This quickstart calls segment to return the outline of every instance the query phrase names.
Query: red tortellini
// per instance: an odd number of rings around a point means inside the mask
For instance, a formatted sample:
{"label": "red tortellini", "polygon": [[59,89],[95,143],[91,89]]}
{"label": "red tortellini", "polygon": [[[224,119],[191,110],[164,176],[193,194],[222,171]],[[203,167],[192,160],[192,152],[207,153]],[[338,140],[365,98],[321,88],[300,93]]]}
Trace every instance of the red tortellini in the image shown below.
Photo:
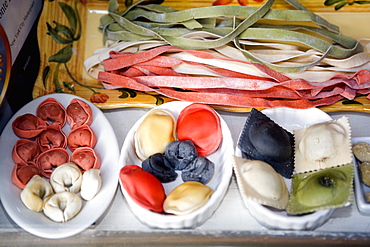
{"label": "red tortellini", "polygon": [[[73,160],[80,168],[82,172],[93,168],[100,169],[100,158],[93,148],[97,142],[96,135],[90,126],[93,120],[93,113],[91,108],[87,103],[82,100],[75,98],[70,101],[66,108],[59,101],[54,98],[50,97],[41,102],[35,110],[35,114],[28,113],[18,117],[13,121],[12,126],[14,133],[20,138],[14,145],[12,152],[12,157],[15,164],[12,174],[12,182],[22,190],[34,175],[44,176],[45,178],[49,178],[55,168],[63,164]],[[67,121],[71,130],[68,135],[62,130]]]}

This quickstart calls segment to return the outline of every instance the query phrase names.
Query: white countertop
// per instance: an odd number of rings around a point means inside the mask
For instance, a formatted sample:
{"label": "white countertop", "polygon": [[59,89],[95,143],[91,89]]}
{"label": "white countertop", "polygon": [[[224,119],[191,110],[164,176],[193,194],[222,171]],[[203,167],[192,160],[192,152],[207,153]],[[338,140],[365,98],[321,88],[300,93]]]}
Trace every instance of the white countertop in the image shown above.
{"label": "white countertop", "polygon": [[[222,245],[239,245],[254,244],[258,245],[292,243],[307,243],[304,241],[315,241],[314,243],[326,243],[347,244],[351,241],[359,241],[355,244],[363,244],[370,243],[370,216],[361,215],[356,206],[355,200],[352,206],[336,209],[328,221],[318,228],[312,231],[286,231],[270,230],[262,226],[250,215],[241,198],[234,177],[233,177],[228,191],[223,201],[212,217],[202,225],[194,229],[176,230],[167,230],[151,229],[141,223],[132,213],[118,186],[116,195],[106,213],[92,226],[78,235],[66,239],[56,240],[49,240],[30,235],[14,223],[5,212],[0,204],[0,246],[43,245],[57,244],[62,245],[83,245],[87,243],[91,246],[105,245],[139,244],[144,245],[152,241],[150,245],[170,245],[175,243],[179,246],[199,244]],[[127,133],[136,121],[150,109],[142,108],[125,108],[113,110],[104,110],[105,114],[110,121],[116,133],[121,148]],[[349,117],[352,130],[352,137],[370,136],[370,122],[368,113],[346,112],[329,113],[334,119],[345,115]],[[249,113],[239,113],[218,111],[229,126],[235,143]]]}

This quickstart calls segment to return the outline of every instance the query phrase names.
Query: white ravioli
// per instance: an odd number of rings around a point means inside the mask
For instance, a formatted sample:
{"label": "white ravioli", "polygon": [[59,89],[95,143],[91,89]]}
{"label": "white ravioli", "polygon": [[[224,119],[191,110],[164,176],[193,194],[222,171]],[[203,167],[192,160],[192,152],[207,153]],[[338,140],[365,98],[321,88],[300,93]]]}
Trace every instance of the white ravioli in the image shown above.
{"label": "white ravioli", "polygon": [[348,118],[344,116],[339,119],[317,124],[301,129],[294,131],[295,145],[295,173],[301,173],[313,171],[317,171],[323,169],[347,164],[352,162],[351,139],[351,132]]}
{"label": "white ravioli", "polygon": [[261,204],[280,209],[285,209],[289,199],[289,193],[283,177],[273,169],[273,167],[267,163],[259,160],[249,160],[234,156],[234,168],[240,192],[243,197],[253,200]]}

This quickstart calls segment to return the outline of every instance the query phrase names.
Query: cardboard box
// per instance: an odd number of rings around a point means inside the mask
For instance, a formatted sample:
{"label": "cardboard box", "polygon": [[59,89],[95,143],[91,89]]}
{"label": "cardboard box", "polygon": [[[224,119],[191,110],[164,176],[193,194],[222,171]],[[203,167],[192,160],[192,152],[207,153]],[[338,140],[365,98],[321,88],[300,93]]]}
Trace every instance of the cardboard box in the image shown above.
{"label": "cardboard box", "polygon": [[14,113],[27,103],[32,100],[32,92],[34,83],[39,72],[40,60],[40,55],[37,37],[37,28],[38,22],[43,6],[43,0],[0,0],[0,134],[7,123]]}

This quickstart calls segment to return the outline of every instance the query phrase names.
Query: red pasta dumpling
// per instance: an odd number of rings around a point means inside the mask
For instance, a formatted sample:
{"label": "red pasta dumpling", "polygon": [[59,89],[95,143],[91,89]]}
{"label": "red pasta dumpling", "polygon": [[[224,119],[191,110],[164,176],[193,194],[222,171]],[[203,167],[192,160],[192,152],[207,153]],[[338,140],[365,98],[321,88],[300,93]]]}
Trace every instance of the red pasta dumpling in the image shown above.
{"label": "red pasta dumpling", "polygon": [[89,125],[91,124],[93,119],[93,115],[91,107],[85,102],[79,99],[75,98],[73,98],[67,107],[66,110],[67,116],[67,120],[69,124],[71,129],[84,125]]}
{"label": "red pasta dumpling", "polygon": [[54,125],[50,125],[42,132],[36,137],[36,141],[39,146],[40,146],[41,150],[41,151],[45,151],[49,149],[56,148],[66,148],[67,146],[67,137],[65,133],[63,131],[61,126],[53,124]]}
{"label": "red pasta dumpling", "polygon": [[32,114],[27,113],[27,114],[22,115],[17,117],[12,123],[12,127],[14,132],[18,137],[23,138],[28,138],[26,139],[34,138],[46,128],[48,124],[42,119]]}
{"label": "red pasta dumpling", "polygon": [[82,126],[74,128],[69,134],[67,140],[67,145],[69,149],[73,152],[76,148],[81,147],[89,147],[93,148],[96,144],[97,140],[97,138],[93,130],[87,125],[82,125]]}
{"label": "red pasta dumpling", "polygon": [[70,161],[70,156],[69,152],[65,149],[61,148],[54,148],[46,151],[40,154],[37,159],[36,162],[37,167],[40,169],[42,175],[47,178],[50,178],[51,173],[53,172],[53,168],[54,168]]}
{"label": "red pasta dumpling", "polygon": [[39,104],[39,105],[36,110],[36,115],[45,121],[47,121],[51,124],[57,124],[62,126],[63,127],[65,125],[66,121],[66,111],[64,107],[60,102],[53,98],[48,98]]}
{"label": "red pasta dumpling", "polygon": [[50,125],[42,132],[36,137],[36,141],[37,143],[40,147],[41,151],[45,151],[49,149],[56,148],[66,148],[67,144],[67,138],[60,125]]}
{"label": "red pasta dumpling", "polygon": [[86,171],[90,169],[99,169],[100,167],[100,159],[98,155],[95,151],[95,150],[89,147],[80,147],[75,149],[71,156],[71,161],[77,165],[84,171]]}
{"label": "red pasta dumpling", "polygon": [[12,158],[15,163],[19,163],[24,162],[26,163],[30,161],[35,161],[37,157],[41,152],[40,148],[39,148],[38,144],[33,141],[26,139],[19,139],[15,144],[12,150]]}
{"label": "red pasta dumpling", "polygon": [[193,103],[183,109],[180,113],[178,117],[177,124],[177,134],[178,140],[184,141],[189,140],[193,142],[196,147],[199,156],[206,156],[212,153],[217,150],[220,145],[222,141],[222,130],[219,116],[217,114],[212,108],[204,104],[197,103]]}
{"label": "red pasta dumpling", "polygon": [[163,212],[163,205],[166,195],[162,184],[155,176],[150,173],[145,171],[140,167],[136,165],[128,165],[121,168],[119,176],[123,186],[129,195],[137,204],[146,209],[154,212],[161,213]]}
{"label": "red pasta dumpling", "polygon": [[35,163],[30,161],[31,162],[24,163],[26,162],[16,163],[14,167],[12,172],[11,179],[14,185],[15,185],[21,189],[24,189],[26,185],[29,181],[34,175],[41,175],[41,173],[39,169],[36,165]]}

